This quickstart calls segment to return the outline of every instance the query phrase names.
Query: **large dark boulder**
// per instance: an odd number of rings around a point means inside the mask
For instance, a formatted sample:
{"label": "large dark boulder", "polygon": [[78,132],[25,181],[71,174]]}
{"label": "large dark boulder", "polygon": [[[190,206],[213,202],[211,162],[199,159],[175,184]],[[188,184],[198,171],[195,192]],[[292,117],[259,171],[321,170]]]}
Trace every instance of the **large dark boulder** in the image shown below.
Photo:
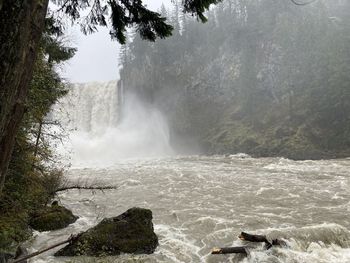
{"label": "large dark boulder", "polygon": [[152,213],[150,209],[135,208],[131,208],[119,216],[102,220],[99,224],[78,236],[77,238],[65,247],[57,252],[54,256],[77,256],[81,255],[96,256],[119,255],[120,253],[149,254],[153,253],[158,245],[158,238],[154,232],[152,220]]}
{"label": "large dark boulder", "polygon": [[32,228],[39,231],[48,231],[60,229],[67,227],[70,224],[76,221],[78,217],[74,215],[71,211],[64,207],[58,205],[56,202],[49,206],[41,209],[33,214],[31,218],[29,223]]}

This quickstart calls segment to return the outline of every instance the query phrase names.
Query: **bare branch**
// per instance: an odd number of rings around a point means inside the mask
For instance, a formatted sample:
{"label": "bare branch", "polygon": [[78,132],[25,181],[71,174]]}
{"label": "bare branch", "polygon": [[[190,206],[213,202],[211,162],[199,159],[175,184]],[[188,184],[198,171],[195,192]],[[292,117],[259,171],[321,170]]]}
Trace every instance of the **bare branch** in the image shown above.
{"label": "bare branch", "polygon": [[95,187],[91,186],[83,186],[76,185],[72,186],[62,187],[55,190],[55,193],[63,191],[75,189],[82,190],[98,190],[102,191],[105,190],[118,189],[118,187],[116,186],[99,186]]}

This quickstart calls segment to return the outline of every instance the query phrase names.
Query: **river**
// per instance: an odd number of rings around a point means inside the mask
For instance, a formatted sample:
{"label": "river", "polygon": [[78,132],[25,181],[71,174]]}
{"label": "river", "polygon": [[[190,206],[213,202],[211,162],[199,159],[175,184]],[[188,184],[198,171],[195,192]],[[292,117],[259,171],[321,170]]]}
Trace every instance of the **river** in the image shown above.
{"label": "river", "polygon": [[[30,262],[175,262],[205,262],[209,263],[224,262],[338,262],[350,262],[350,222],[349,218],[350,206],[350,160],[293,161],[281,158],[254,158],[241,154],[229,156],[193,156],[127,160],[121,161],[107,168],[71,168],[66,175],[73,182],[79,181],[97,185],[114,185],[119,189],[100,191],[70,190],[59,194],[59,201],[79,216],[77,222],[62,230],[48,232],[36,233],[30,249],[34,251],[65,239],[72,233],[78,233],[96,224],[105,217],[115,216],[134,206],[152,209],[155,231],[159,238],[159,246],[153,255],[124,255],[99,259],[82,257],[74,258],[54,258],[51,251],[37,257]],[[275,247],[267,251],[260,246],[250,249],[247,257],[228,255],[210,255],[212,247],[237,246],[244,244],[237,237],[241,231],[264,234],[271,238],[277,237],[286,239],[288,248]]]}

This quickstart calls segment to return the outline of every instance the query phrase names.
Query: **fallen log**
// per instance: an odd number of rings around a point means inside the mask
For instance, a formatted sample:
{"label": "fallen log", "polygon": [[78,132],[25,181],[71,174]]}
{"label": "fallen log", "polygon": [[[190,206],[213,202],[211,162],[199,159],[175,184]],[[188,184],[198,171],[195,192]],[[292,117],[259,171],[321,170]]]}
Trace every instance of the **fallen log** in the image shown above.
{"label": "fallen log", "polygon": [[267,240],[266,236],[262,235],[256,235],[250,234],[243,232],[241,232],[240,236],[239,234],[239,239],[246,241],[253,242],[260,242],[271,243]]}
{"label": "fallen log", "polygon": [[[265,249],[267,250],[271,248],[273,246],[281,246],[286,247],[287,245],[285,241],[279,239],[275,239],[271,241],[271,242],[267,240],[266,236],[262,235],[258,235],[250,234],[244,232],[240,232],[242,233],[237,237],[243,241],[254,242],[265,243]],[[247,250],[248,248],[251,249],[251,247],[246,247],[242,246],[244,247],[233,247],[215,248],[213,249],[211,254],[232,254],[230,253],[248,255]]]}
{"label": "fallen log", "polygon": [[250,234],[243,232],[241,232],[241,233],[239,236],[240,239],[244,241],[255,242],[264,242],[266,246],[265,247],[267,250],[271,248],[273,246],[287,246],[286,242],[282,240],[278,239],[273,239],[271,242],[267,240],[266,236],[262,235],[258,235]]}
{"label": "fallen log", "polygon": [[27,261],[25,260],[32,258],[45,252],[52,249],[67,243],[69,243],[71,242],[80,236],[80,234],[76,235],[71,235],[67,240],[57,243],[46,248],[35,252],[31,254],[29,254],[20,258],[17,258],[12,261],[9,262],[11,263],[22,263]]}
{"label": "fallen log", "polygon": [[211,255],[212,254],[233,254],[231,253],[238,254],[242,254],[247,255],[247,248],[245,247],[225,247],[223,248],[213,248]]}

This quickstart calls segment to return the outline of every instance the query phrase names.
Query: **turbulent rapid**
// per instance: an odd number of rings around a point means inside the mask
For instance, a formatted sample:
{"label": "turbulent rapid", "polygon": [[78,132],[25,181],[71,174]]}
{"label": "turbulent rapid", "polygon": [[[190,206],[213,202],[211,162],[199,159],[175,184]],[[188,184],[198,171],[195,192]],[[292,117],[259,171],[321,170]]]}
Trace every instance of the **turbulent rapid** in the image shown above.
{"label": "turbulent rapid", "polygon": [[[117,190],[95,191],[96,192],[72,190],[60,194],[59,198],[62,203],[80,217],[77,222],[62,230],[35,234],[35,239],[31,245],[33,251],[64,240],[73,233],[78,233],[94,225],[105,217],[115,216],[134,206],[149,208],[153,211],[153,221],[155,225],[155,231],[159,238],[159,246],[153,255],[124,255],[99,259],[82,257],[74,258],[54,258],[51,251],[36,258],[33,262],[190,262],[245,262],[350,262],[350,222],[348,218],[350,207],[350,179],[349,174],[350,160],[296,161],[280,158],[252,158],[243,154],[230,156],[195,156],[124,160],[102,169],[72,168],[66,176],[72,181],[88,182],[96,184],[118,186]],[[283,238],[288,244],[287,248],[273,248],[267,251],[260,246],[250,249],[247,257],[228,255],[210,255],[212,247],[239,246],[244,244],[237,237],[241,231],[264,234],[269,238]]]}

